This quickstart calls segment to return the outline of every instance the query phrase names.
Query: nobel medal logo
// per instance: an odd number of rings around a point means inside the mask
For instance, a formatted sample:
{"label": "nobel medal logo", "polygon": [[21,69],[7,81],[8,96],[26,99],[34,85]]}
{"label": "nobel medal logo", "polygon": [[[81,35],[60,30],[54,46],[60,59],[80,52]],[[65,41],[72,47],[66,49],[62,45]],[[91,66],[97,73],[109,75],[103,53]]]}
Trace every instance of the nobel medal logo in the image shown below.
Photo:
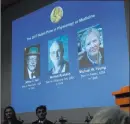
{"label": "nobel medal logo", "polygon": [[58,6],[54,8],[51,13],[50,18],[51,22],[54,23],[58,23],[61,19],[63,16],[63,9],[59,6]]}

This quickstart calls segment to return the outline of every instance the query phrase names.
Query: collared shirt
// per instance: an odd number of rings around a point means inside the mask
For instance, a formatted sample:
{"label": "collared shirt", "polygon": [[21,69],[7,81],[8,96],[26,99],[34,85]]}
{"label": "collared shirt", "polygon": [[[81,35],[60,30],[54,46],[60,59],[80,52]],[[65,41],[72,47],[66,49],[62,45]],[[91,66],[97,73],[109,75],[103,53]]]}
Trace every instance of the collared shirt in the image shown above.
{"label": "collared shirt", "polygon": [[66,71],[67,65],[64,61],[60,68],[61,69],[57,70],[54,68],[52,70],[52,74],[62,73]]}
{"label": "collared shirt", "polygon": [[45,124],[43,123],[47,120],[45,119],[43,120],[39,120],[38,123],[43,124]]}
{"label": "collared shirt", "polygon": [[10,121],[8,121],[8,124],[12,124],[12,122]]}
{"label": "collared shirt", "polygon": [[29,76],[29,80],[30,79],[36,78],[36,75],[35,77],[34,72],[32,72],[27,68]]}
{"label": "collared shirt", "polygon": [[[87,56],[90,62],[94,65],[96,65],[101,64],[102,56],[99,50],[98,57],[96,58],[99,58],[95,61],[93,61],[89,56],[87,52]],[[97,64],[97,62],[98,62],[98,63]]]}

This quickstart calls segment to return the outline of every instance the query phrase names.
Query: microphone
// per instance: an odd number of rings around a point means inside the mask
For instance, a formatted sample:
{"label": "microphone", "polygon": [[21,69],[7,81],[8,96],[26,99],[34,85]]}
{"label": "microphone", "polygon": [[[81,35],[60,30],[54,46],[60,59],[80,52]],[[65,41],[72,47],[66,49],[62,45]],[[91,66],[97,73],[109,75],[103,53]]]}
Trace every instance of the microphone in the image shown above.
{"label": "microphone", "polygon": [[88,122],[86,123],[90,122],[89,118],[90,117],[86,116],[85,122]]}
{"label": "microphone", "polygon": [[56,124],[57,123],[57,119],[56,121],[52,124]]}
{"label": "microphone", "polygon": [[22,124],[24,123],[24,120],[21,120]]}
{"label": "microphone", "polygon": [[91,120],[93,119],[93,115],[92,117],[88,111],[88,114]]}
{"label": "microphone", "polygon": [[92,119],[93,117],[93,115],[92,117],[88,111],[88,116],[86,116],[85,122],[89,123]]}
{"label": "microphone", "polygon": [[59,120],[60,123],[64,123],[68,121],[62,116],[61,117]]}
{"label": "microphone", "polygon": [[23,124],[24,122],[24,120],[21,120],[20,115],[18,120]]}

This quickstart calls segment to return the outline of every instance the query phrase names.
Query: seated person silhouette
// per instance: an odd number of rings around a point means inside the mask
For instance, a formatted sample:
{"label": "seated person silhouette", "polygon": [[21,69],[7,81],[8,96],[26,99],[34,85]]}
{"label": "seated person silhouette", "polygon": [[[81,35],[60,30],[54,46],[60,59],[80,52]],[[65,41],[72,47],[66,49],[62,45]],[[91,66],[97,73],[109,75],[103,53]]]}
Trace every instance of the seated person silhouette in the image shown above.
{"label": "seated person silhouette", "polygon": [[33,124],[53,124],[51,121],[47,120],[46,116],[47,114],[47,110],[46,106],[42,106],[42,105],[36,108],[36,114],[38,118],[39,119],[34,122],[31,123]]}
{"label": "seated person silhouette", "polygon": [[51,74],[55,74],[67,72],[69,71],[69,63],[65,60],[63,56],[64,56],[64,50],[63,43],[59,41],[54,41],[50,47],[50,58],[53,64],[53,68],[51,68],[50,73]]}
{"label": "seated person silhouette", "polygon": [[79,64],[80,68],[89,67],[93,66],[94,65],[100,65],[104,63],[104,50],[101,46],[100,48],[101,41],[100,40],[100,35],[99,31],[95,28],[91,28],[84,32],[81,38],[81,42],[84,44],[83,49],[78,55],[79,55]]}
{"label": "seated person silhouette", "polygon": [[26,62],[24,72],[25,81],[27,79],[33,79],[38,77],[39,75],[40,77],[40,72],[39,65],[38,60],[39,62],[39,54],[40,54],[37,47],[30,47],[28,53],[26,55]]}
{"label": "seated person silhouette", "polygon": [[22,124],[23,122],[24,121],[19,121],[16,116],[16,114],[14,108],[10,106],[9,106],[5,108],[4,113],[4,120],[3,124]]}

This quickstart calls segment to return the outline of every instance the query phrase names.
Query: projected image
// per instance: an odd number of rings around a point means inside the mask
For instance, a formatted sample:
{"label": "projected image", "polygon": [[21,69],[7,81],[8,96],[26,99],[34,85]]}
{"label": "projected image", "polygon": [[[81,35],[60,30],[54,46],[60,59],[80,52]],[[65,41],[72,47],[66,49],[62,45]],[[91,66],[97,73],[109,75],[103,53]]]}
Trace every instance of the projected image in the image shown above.
{"label": "projected image", "polygon": [[48,42],[49,49],[48,53],[49,51],[49,58],[48,56],[49,60],[49,73],[51,74],[55,74],[64,73],[69,71],[68,55],[68,37],[66,36],[61,36],[63,37],[59,37],[53,40]]}
{"label": "projected image", "polygon": [[24,78],[25,80],[30,79],[38,78],[40,75],[40,68],[39,70],[40,66],[40,60],[39,62],[40,56],[40,45],[34,45],[36,46],[31,46],[27,48],[25,48],[24,53],[25,57],[24,55],[25,60],[24,69]]}
{"label": "projected image", "polygon": [[[67,2],[65,1],[57,1],[45,7],[39,8],[38,10],[18,19],[12,21],[12,57],[11,90],[11,104],[15,109],[17,113],[35,112],[36,106],[42,105],[46,105],[48,110],[55,111],[74,109],[81,108],[113,106],[116,105],[111,94],[129,83],[129,57],[128,48],[125,19],[124,2],[120,1],[112,2],[114,1],[109,1],[108,3],[100,1],[84,2],[80,0]],[[122,54],[124,59],[120,59]],[[41,99],[37,96],[42,96]]]}
{"label": "projected image", "polygon": [[104,50],[103,43],[102,28],[99,26],[101,25],[98,25],[88,28],[82,30],[78,32],[78,53],[79,67],[82,68],[90,67],[94,65],[100,65],[104,63]]}

